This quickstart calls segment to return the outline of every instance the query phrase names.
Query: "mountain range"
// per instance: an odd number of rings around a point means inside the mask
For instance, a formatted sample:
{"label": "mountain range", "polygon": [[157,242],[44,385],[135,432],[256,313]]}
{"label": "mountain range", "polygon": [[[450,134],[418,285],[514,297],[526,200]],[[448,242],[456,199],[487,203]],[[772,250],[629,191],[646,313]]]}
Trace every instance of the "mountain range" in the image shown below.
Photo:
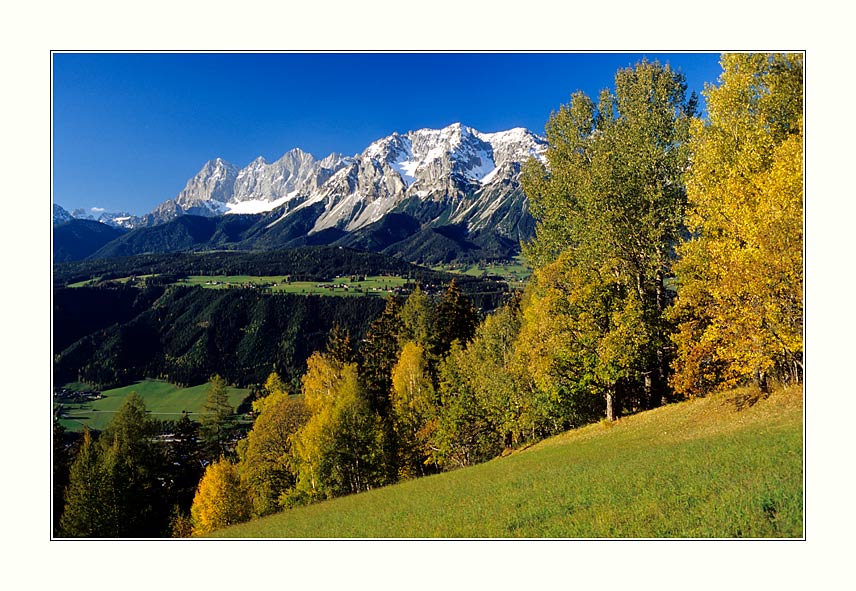
{"label": "mountain range", "polygon": [[[547,142],[524,128],[486,134],[458,123],[442,129],[423,129],[384,137],[370,144],[362,153],[349,157],[334,153],[320,160],[296,147],[270,164],[261,156],[242,169],[220,158],[207,162],[176,197],[164,202],[144,216],[104,213],[100,221],[113,226],[132,229],[89,254],[94,257],[122,256],[150,252],[168,252],[216,248],[267,249],[317,244],[338,244],[368,250],[381,251],[421,262],[465,258],[502,258],[512,255],[535,229],[519,180],[521,164],[531,157],[543,159]],[[69,223],[61,213],[54,206],[54,223]]]}

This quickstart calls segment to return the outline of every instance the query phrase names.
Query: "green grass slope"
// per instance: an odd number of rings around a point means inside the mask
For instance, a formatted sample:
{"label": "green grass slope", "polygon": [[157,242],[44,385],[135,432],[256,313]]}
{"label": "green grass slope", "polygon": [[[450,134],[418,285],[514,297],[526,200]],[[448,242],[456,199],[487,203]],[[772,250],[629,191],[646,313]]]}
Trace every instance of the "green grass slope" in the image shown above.
{"label": "green grass slope", "polygon": [[732,538],[803,537],[803,427],[802,390],[793,387],[750,405],[749,391],[737,391],[672,405],[623,419],[612,425],[602,423],[571,431],[516,453],[475,467],[429,477],[293,510],[221,530],[214,536],[230,538],[417,538],[436,537],[469,538],[541,537],[558,538]]}

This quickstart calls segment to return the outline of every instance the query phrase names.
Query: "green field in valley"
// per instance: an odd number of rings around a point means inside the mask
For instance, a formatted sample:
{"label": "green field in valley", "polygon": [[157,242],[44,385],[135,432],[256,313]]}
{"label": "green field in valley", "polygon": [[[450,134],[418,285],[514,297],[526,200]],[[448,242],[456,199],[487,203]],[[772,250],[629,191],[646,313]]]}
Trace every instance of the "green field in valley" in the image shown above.
{"label": "green field in valley", "polygon": [[340,277],[321,282],[317,281],[290,281],[288,276],[255,276],[243,275],[221,276],[207,276],[197,275],[188,277],[178,283],[182,285],[190,285],[213,289],[223,289],[254,286],[266,288],[275,293],[305,294],[347,296],[377,295],[382,297],[396,288],[403,287],[407,282],[406,278],[395,276]]}
{"label": "green field in valley", "polygon": [[532,271],[520,255],[512,261],[504,263],[455,264],[448,264],[433,266],[434,270],[461,274],[479,277],[491,275],[500,277],[513,286],[522,287],[526,279],[530,276]]}
{"label": "green field in valley", "polygon": [[[157,276],[153,274],[144,274],[144,275],[124,277],[106,280],[111,284],[126,284],[130,282],[134,284],[139,284],[145,280]],[[67,287],[72,288],[94,286],[105,281],[100,277],[97,277],[69,284]]]}
{"label": "green field in valley", "polygon": [[[362,296],[367,295],[384,296],[397,288],[403,287],[409,282],[406,278],[398,276],[348,276],[332,278],[326,281],[291,281],[289,276],[216,275],[193,275],[177,281],[177,285],[197,286],[209,289],[254,288],[263,288],[273,293],[282,293],[309,295]],[[143,275],[109,280],[109,283],[138,283],[154,275]],[[71,288],[94,286],[102,283],[102,279],[98,277],[69,284]]]}
{"label": "green field in valley", "polygon": [[599,423],[562,434],[521,451],[476,466],[295,509],[221,530],[214,537],[287,538],[511,538],[801,538],[803,534],[803,412],[801,388],[790,388],[757,402],[749,390],[729,392],[668,406],[621,419],[615,423]]}
{"label": "green field in valley", "polygon": [[[142,397],[148,410],[153,418],[161,420],[178,420],[184,411],[188,411],[191,418],[198,420],[206,400],[209,387],[208,383],[186,388],[180,388],[165,381],[153,380],[144,380],[131,385],[102,392],[103,398],[79,404],[63,404],[63,410],[59,423],[69,431],[81,431],[84,424],[95,430],[103,430],[108,425],[128,394],[134,391]],[[249,393],[249,389],[229,388],[229,401],[236,409]],[[71,389],[80,389],[79,384]]]}

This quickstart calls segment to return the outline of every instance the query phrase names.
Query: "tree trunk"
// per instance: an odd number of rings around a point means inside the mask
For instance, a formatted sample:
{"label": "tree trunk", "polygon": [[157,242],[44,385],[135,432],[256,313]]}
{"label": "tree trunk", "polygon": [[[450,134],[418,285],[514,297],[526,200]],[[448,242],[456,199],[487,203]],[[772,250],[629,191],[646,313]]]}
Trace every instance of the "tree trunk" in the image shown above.
{"label": "tree trunk", "polygon": [[615,420],[615,393],[614,386],[611,385],[607,387],[606,394],[606,416],[607,420],[611,422]]}
{"label": "tree trunk", "polygon": [[656,279],[655,283],[656,291],[657,329],[658,344],[656,349],[655,388],[656,389],[652,394],[659,394],[659,396],[652,396],[651,402],[651,406],[661,406],[667,404],[667,389],[666,376],[668,371],[666,353],[663,346],[665,338],[663,331],[661,322],[665,311],[666,304],[665,297],[664,278],[662,270],[656,271]]}
{"label": "tree trunk", "polygon": [[766,372],[761,370],[757,370],[755,376],[755,381],[757,386],[763,394],[769,394],[770,391],[768,382]]}
{"label": "tree trunk", "polygon": [[654,408],[654,398],[653,383],[652,372],[649,371],[644,374],[644,391],[645,399],[644,401],[645,409],[650,409]]}

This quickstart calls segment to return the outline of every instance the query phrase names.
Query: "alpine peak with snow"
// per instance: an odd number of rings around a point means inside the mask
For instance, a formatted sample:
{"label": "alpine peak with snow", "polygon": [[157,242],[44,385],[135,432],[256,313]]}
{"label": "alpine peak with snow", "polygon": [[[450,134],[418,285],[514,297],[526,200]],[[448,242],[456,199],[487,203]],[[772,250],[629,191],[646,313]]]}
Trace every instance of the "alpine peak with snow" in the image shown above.
{"label": "alpine peak with snow", "polygon": [[96,221],[109,226],[124,228],[132,228],[139,224],[139,219],[126,212],[108,212],[101,208],[95,207],[88,209],[79,208],[69,212],[54,202],[53,207],[53,226],[61,225],[73,220],[85,220]]}
{"label": "alpine peak with snow", "polygon": [[519,183],[520,165],[530,157],[543,158],[547,142],[523,127],[494,133],[483,133],[458,122],[442,129],[422,129],[404,134],[395,133],[371,143],[362,153],[350,158],[334,153],[320,160],[298,148],[293,149],[271,164],[260,157],[241,169],[219,158],[210,161],[190,180],[176,198],[165,202],[140,220],[139,225],[150,226],[168,221],[185,214],[208,216],[278,212],[274,224],[300,212],[305,216],[312,210],[313,221],[309,234],[330,228],[350,232],[376,222],[392,211],[409,213],[423,224],[466,224],[469,231],[491,228],[514,240],[530,232],[531,223]]}

